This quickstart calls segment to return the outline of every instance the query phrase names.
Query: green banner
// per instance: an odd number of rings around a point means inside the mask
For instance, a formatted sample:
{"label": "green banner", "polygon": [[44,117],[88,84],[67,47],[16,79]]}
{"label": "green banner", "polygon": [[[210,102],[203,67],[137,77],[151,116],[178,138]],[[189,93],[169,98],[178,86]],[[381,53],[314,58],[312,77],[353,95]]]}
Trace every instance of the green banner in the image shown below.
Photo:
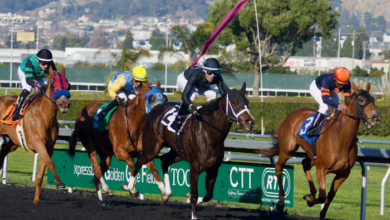
{"label": "green banner", "polygon": [[[213,200],[248,203],[270,205],[275,205],[278,201],[278,183],[273,165],[248,163],[224,162],[220,167],[219,172],[214,190]],[[89,188],[94,188],[93,179],[93,170],[90,161],[86,152],[77,152],[74,158],[70,158],[69,154],[64,150],[55,150],[52,159],[55,163],[57,173],[66,186]],[[173,196],[185,197],[190,190],[190,169],[188,163],[181,161],[170,166],[169,170],[172,192]],[[112,190],[121,190],[122,183],[128,183],[130,177],[130,173],[128,167],[125,162],[116,160],[114,156],[110,168],[104,176],[106,182]],[[136,180],[137,182],[136,186],[140,193],[160,194],[155,179],[145,164],[140,170]],[[285,207],[293,207],[294,203],[294,167],[290,166],[285,166],[282,177],[284,182],[285,198]],[[204,172],[199,177],[198,184],[199,196],[205,196],[206,192],[205,181],[206,173]],[[160,177],[163,177],[161,167],[161,162],[158,157],[154,161]],[[55,185],[54,179],[52,174],[49,170],[48,175],[48,184]]]}

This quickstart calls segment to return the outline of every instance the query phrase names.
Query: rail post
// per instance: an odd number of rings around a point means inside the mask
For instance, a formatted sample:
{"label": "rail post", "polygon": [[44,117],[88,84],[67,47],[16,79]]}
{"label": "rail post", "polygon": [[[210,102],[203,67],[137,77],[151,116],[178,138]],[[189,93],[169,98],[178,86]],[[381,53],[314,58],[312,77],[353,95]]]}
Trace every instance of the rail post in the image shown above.
{"label": "rail post", "polygon": [[366,210],[366,204],[367,186],[367,167],[366,162],[359,160],[359,162],[362,168],[362,182],[361,199],[361,207],[360,216],[360,220],[365,220]]}
{"label": "rail post", "polygon": [[390,173],[390,167],[389,167],[383,179],[382,178],[381,189],[381,194],[380,211],[380,215],[384,215],[384,211],[385,197],[385,185],[389,177]]}

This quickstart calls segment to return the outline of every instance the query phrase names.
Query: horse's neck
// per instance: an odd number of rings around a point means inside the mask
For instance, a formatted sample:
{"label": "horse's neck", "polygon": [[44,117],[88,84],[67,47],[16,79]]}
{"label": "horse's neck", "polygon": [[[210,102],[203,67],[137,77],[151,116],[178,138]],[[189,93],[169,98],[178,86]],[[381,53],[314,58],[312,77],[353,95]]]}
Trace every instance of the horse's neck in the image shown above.
{"label": "horse's neck", "polygon": [[347,108],[344,115],[344,113],[340,113],[340,114],[336,119],[335,123],[339,125],[335,127],[337,127],[339,136],[343,137],[343,139],[348,141],[350,140],[351,142],[356,140],[357,135],[359,127],[359,124],[360,120],[358,120],[354,119],[349,116],[346,114],[354,116],[356,115],[355,105],[354,107],[354,102],[350,102],[347,107]]}
{"label": "horse's neck", "polygon": [[232,124],[229,120],[226,114],[224,109],[226,109],[226,98],[224,98],[219,101],[222,104],[219,104],[219,108],[212,114],[211,114],[213,118],[211,120],[216,122],[218,123],[214,126],[219,130],[227,135],[230,130]]}
{"label": "horse's neck", "polygon": [[42,95],[38,101],[38,105],[37,106],[43,114],[43,120],[51,120],[56,119],[57,111],[56,105],[52,103],[51,98],[51,93],[50,86],[51,88],[50,82],[50,78],[46,88],[45,94],[42,94]]}

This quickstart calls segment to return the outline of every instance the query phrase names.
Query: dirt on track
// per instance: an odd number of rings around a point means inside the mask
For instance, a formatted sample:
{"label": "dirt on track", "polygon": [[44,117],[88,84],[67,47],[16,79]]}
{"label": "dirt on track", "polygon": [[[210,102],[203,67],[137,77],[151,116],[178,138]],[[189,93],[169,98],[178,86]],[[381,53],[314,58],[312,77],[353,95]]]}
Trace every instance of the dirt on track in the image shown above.
{"label": "dirt on track", "polygon": [[[47,220],[54,219],[58,220],[81,219],[101,220],[124,219],[147,220],[190,219],[191,205],[177,202],[170,202],[166,205],[162,206],[158,201],[133,199],[122,197],[105,198],[105,205],[103,206],[97,199],[93,193],[78,190],[70,194],[65,190],[42,189],[39,205],[32,204],[35,192],[35,187],[11,184],[5,185],[0,184],[0,201],[1,219],[38,219]],[[225,219],[233,220],[270,219],[282,219],[297,220],[318,219],[318,218],[290,215],[286,213],[272,212],[249,209],[221,207],[206,204],[197,206],[197,213],[198,219]]]}

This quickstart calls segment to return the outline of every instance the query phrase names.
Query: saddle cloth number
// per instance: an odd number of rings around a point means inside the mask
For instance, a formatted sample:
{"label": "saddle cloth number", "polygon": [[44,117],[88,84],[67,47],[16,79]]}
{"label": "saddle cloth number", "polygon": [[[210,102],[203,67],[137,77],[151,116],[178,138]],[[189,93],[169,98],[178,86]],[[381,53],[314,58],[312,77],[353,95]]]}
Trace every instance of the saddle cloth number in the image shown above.
{"label": "saddle cloth number", "polygon": [[312,122],[314,119],[314,117],[310,117],[308,118],[304,121],[308,121],[305,126],[303,130],[302,128],[300,131],[300,135],[304,135],[307,131],[307,129],[311,126]]}

